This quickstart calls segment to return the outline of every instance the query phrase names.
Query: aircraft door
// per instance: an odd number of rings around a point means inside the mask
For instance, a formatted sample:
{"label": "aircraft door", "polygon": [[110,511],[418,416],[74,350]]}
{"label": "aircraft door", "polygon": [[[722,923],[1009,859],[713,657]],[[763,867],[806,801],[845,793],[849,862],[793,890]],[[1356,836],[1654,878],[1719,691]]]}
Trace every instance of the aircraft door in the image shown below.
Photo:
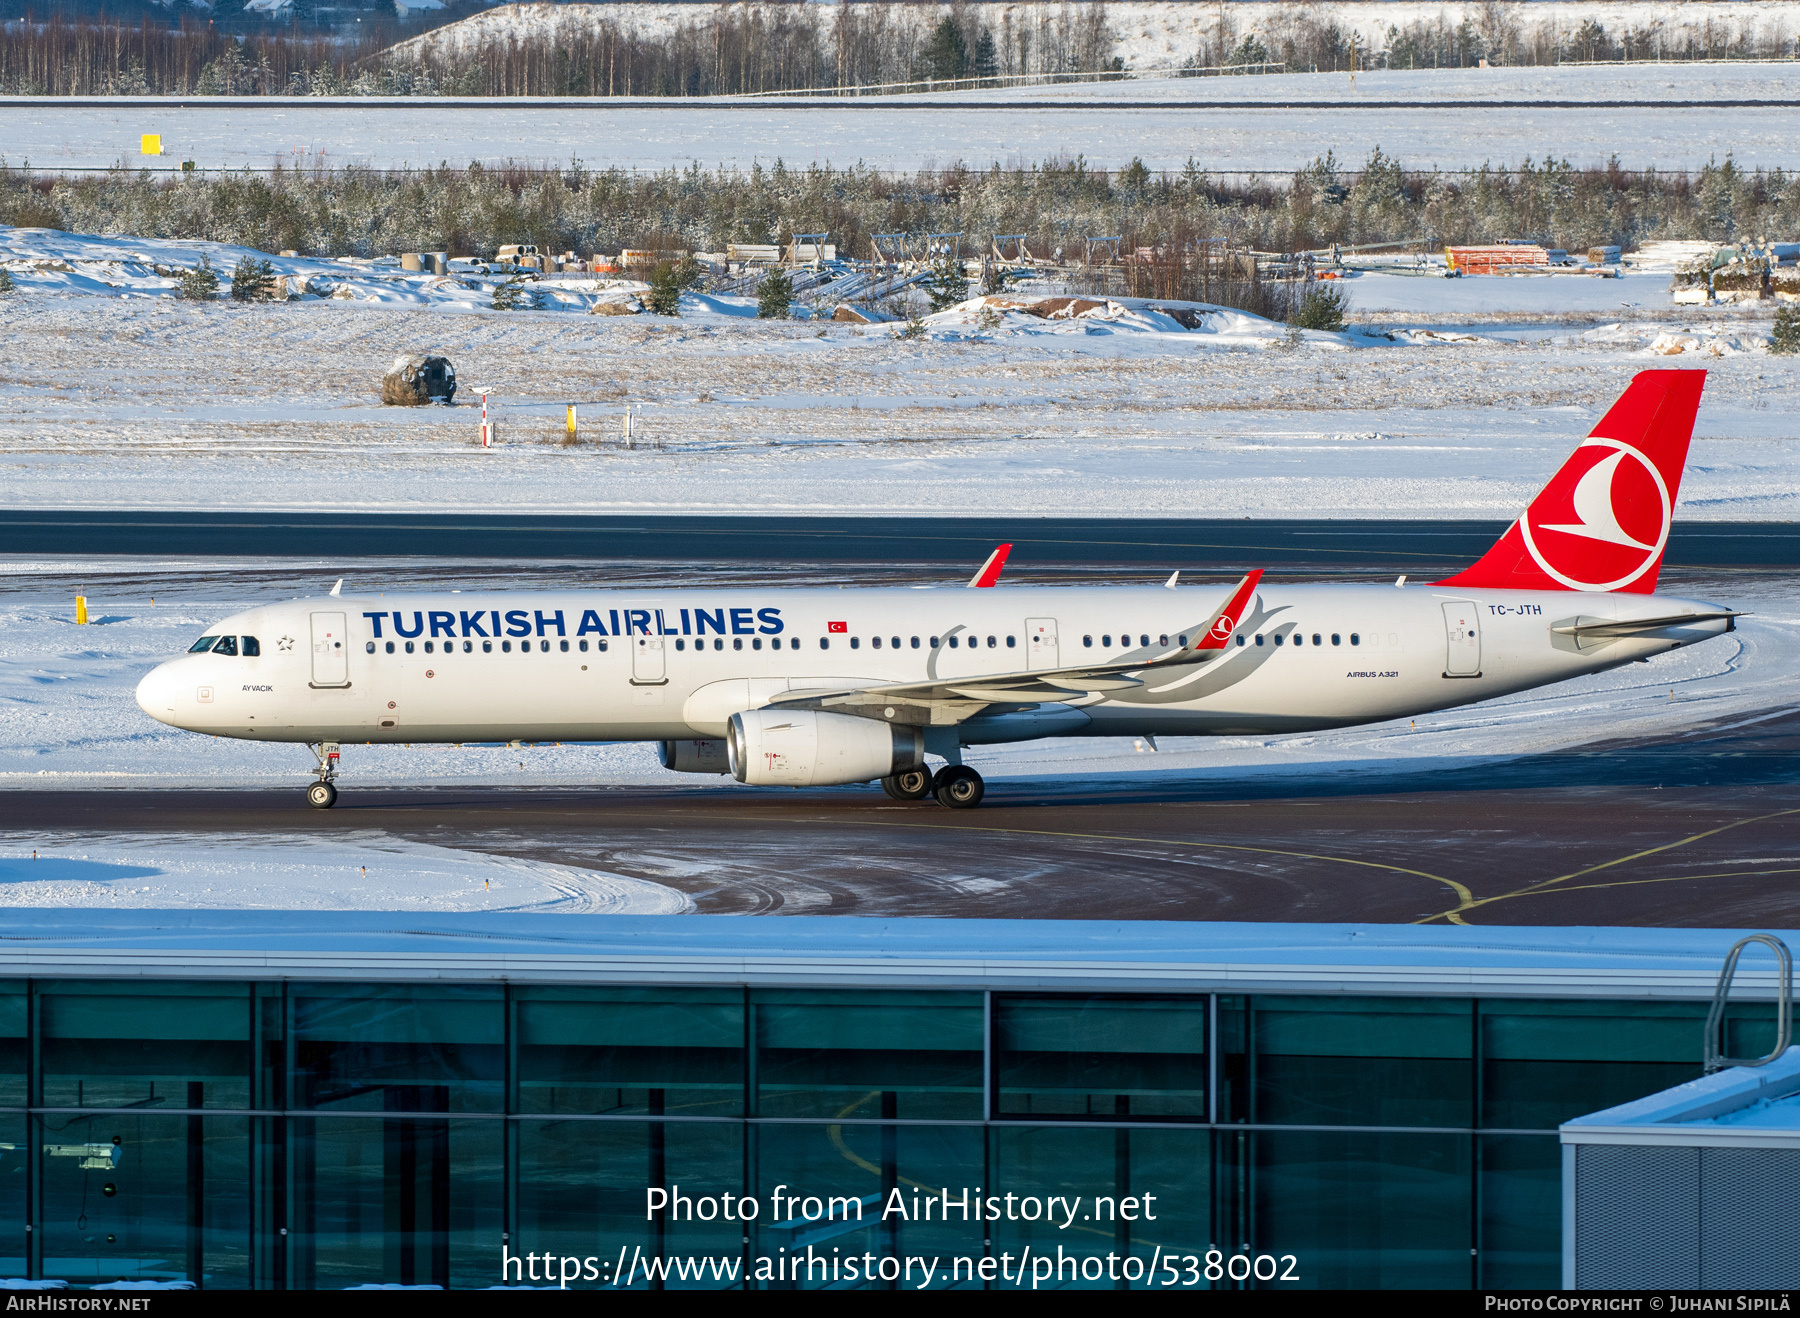
{"label": "aircraft door", "polygon": [[1031,671],[1060,668],[1057,621],[1050,618],[1029,618],[1025,622],[1028,639],[1028,666]]}
{"label": "aircraft door", "polygon": [[1447,655],[1444,676],[1449,677],[1477,677],[1481,671],[1481,640],[1478,616],[1475,604],[1468,602],[1453,602],[1442,605],[1446,629]]}
{"label": "aircraft door", "polygon": [[666,682],[664,641],[661,636],[639,635],[632,638],[633,652],[633,673],[631,683],[637,685],[658,685]]}
{"label": "aircraft door", "polygon": [[311,614],[312,686],[317,687],[340,687],[349,685],[346,614],[339,612],[316,612]]}

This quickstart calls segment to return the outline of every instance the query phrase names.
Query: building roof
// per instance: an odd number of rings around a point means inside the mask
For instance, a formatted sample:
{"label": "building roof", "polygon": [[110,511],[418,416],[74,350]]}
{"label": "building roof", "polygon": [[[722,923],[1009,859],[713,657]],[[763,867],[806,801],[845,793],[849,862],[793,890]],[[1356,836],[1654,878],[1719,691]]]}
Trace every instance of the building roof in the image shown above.
{"label": "building roof", "polygon": [[1800,1147],[1800,1049],[1791,1049],[1775,1061],[1761,1067],[1735,1067],[1563,1124],[1560,1135],[1564,1144],[1652,1144],[1690,1146]]}
{"label": "building roof", "polygon": [[[1143,921],[889,919],[849,917],[635,916],[533,914],[175,910],[92,911],[62,908],[10,910],[0,931],[0,976],[135,977],[733,984],[878,987],[1261,992],[1702,999],[1710,997],[1724,954],[1745,931],[1592,927],[1543,928]],[[1740,968],[1733,996],[1766,999],[1775,995],[1775,970],[1752,953]]]}

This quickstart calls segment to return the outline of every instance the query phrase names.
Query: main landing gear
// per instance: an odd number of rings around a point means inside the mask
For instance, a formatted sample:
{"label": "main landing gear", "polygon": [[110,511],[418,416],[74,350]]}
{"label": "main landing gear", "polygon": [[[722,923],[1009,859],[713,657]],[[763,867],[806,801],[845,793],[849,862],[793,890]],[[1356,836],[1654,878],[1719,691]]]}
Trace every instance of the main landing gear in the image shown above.
{"label": "main landing gear", "polygon": [[319,780],[308,787],[306,794],[308,803],[316,809],[329,809],[337,802],[338,793],[333,782],[339,771],[340,749],[337,743],[321,743],[310,746],[318,760],[316,771]]}
{"label": "main landing gear", "polygon": [[920,800],[934,796],[939,803],[953,809],[971,809],[983,800],[985,785],[980,775],[973,769],[962,765],[949,765],[935,774],[924,766],[902,771],[880,780],[884,791],[893,799],[905,801]]}

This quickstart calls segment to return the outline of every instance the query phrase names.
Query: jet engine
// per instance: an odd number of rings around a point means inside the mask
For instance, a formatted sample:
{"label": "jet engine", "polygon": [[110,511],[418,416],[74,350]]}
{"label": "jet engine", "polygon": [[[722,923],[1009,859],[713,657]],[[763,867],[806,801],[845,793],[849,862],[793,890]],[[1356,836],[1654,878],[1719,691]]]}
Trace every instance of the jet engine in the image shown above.
{"label": "jet engine", "polygon": [[766,708],[733,714],[728,723],[729,768],[738,781],[753,785],[810,786],[863,782],[888,776],[924,764],[924,733],[918,727],[888,724],[861,717],[819,711]]}
{"label": "jet engine", "polygon": [[721,739],[684,739],[660,743],[660,759],[665,768],[676,772],[693,773],[728,774],[731,770],[726,742]]}

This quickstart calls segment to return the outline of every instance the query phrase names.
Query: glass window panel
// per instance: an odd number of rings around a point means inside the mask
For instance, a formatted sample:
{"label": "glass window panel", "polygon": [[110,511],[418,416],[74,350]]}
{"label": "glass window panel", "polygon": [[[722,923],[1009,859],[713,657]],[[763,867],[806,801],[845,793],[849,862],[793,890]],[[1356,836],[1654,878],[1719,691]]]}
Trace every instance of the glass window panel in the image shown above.
{"label": "glass window panel", "polygon": [[1206,997],[1128,998],[1114,996],[994,999],[994,1035],[998,1114],[1010,1116],[1155,1117],[1206,1118]]}
{"label": "glass window panel", "polygon": [[0,1107],[10,1106],[21,1107],[28,1104],[28,1035],[27,1024],[29,1004],[25,980],[0,980]]}
{"label": "glass window panel", "polygon": [[1251,1133],[1253,1156],[1250,1187],[1254,1227],[1250,1246],[1254,1252],[1296,1256],[1298,1281],[1265,1283],[1269,1289],[1468,1289],[1472,1284],[1470,1139],[1448,1134],[1284,1131]]}
{"label": "glass window panel", "polygon": [[42,1190],[41,1245],[43,1275],[81,1283],[116,1281],[201,1281],[209,1288],[234,1289],[250,1285],[249,1120],[245,1117],[161,1115],[128,1110],[88,1115],[48,1114],[39,1121]]}
{"label": "glass window panel", "polygon": [[1485,1289],[1554,1290],[1561,1286],[1561,1144],[1555,1136],[1483,1136],[1479,1142],[1481,1161],[1479,1173],[1482,1233],[1479,1257],[1479,1286]]}
{"label": "glass window panel", "polygon": [[519,1082],[516,1110],[531,1113],[578,1113],[706,1115],[742,1115],[745,1076],[743,993],[733,989],[671,989],[523,987],[515,990]]}
{"label": "glass window panel", "polygon": [[1347,998],[1258,996],[1250,1001],[1252,1054],[1249,1064],[1255,1122],[1274,1124],[1361,1125],[1468,1127],[1473,1124],[1471,1003],[1467,999]]}
{"label": "glass window panel", "polygon": [[[930,1289],[943,1289],[950,1283],[949,1256],[981,1254],[982,1224],[976,1220],[975,1193],[985,1183],[982,1127],[812,1123],[759,1126],[755,1132],[755,1188],[762,1208],[753,1235],[753,1276],[763,1272],[762,1288],[864,1289],[865,1256],[940,1256],[946,1261],[931,1280]],[[812,1274],[781,1276],[781,1263],[798,1254]],[[909,1279],[899,1278],[899,1289],[919,1289],[925,1277],[917,1267]],[[947,1186],[953,1206],[946,1221],[941,1196]],[[961,1208],[963,1187],[969,1191],[967,1220]],[[879,1279],[873,1289],[894,1288]]]}
{"label": "glass window panel", "polygon": [[437,1118],[422,1115],[393,1118],[300,1118],[292,1120],[294,1219],[290,1226],[292,1286],[302,1289],[335,1289],[364,1284],[436,1285],[455,1288],[485,1287],[497,1284],[504,1203],[502,1166],[504,1121]]}
{"label": "glass window panel", "polygon": [[[1203,1256],[1215,1237],[1211,1213],[1211,1132],[1204,1128],[1150,1128],[1034,1127],[992,1129],[993,1168],[990,1194],[1015,1195],[1014,1217],[1037,1213],[1037,1220],[1007,1220],[1005,1216],[991,1224],[994,1255],[1012,1254],[1015,1264],[1026,1248],[1034,1255],[1077,1260],[1041,1285],[1064,1289],[1111,1289],[1131,1280],[1127,1257],[1139,1257],[1137,1288],[1145,1288],[1142,1275],[1157,1253]],[[1041,1206],[1053,1197],[1061,1200],[1053,1221],[1043,1215]],[[1077,1203],[1073,1219],[1066,1204]]]}
{"label": "glass window panel", "polygon": [[980,993],[836,992],[760,990],[752,995],[755,1025],[758,1114],[765,1116],[952,1119],[981,1116],[983,1009]]}
{"label": "glass window panel", "polygon": [[[741,1265],[745,1227],[741,1221],[724,1219],[724,1195],[730,1195],[734,1216],[742,1187],[744,1127],[738,1123],[529,1120],[517,1124],[519,1146],[517,1255],[546,1253],[583,1259],[583,1281],[570,1283],[570,1289],[610,1286],[622,1250],[629,1263],[635,1258],[702,1257]],[[648,1187],[677,1188],[687,1204],[646,1220]],[[665,1289],[723,1289],[732,1283],[715,1271],[699,1278],[667,1279]],[[509,1284],[531,1284],[532,1261],[526,1260],[507,1276]],[[630,1280],[630,1289],[650,1289],[641,1272]],[[598,1278],[585,1277],[589,1258]]]}
{"label": "glass window panel", "polygon": [[504,1070],[504,994],[500,986],[312,985],[292,989],[296,1102],[298,1106],[360,1110],[501,1111]]}
{"label": "glass window panel", "polygon": [[251,1003],[247,984],[159,982],[127,985],[114,981],[49,981],[40,988],[38,1005],[41,1036],[42,1095],[46,1106],[107,1107],[142,1106],[247,1108],[251,1105]]}
{"label": "glass window panel", "polygon": [[[1700,1077],[1703,1026],[1709,1005],[1700,1002],[1533,1001],[1488,1000],[1481,1003],[1482,1071],[1482,1125],[1489,1128],[1549,1130],[1572,1118],[1608,1108]],[[1774,1012],[1771,1004],[1742,1003],[1728,1011],[1725,1030],[1728,1049],[1738,1056],[1760,1056],[1774,1045]]]}
{"label": "glass window panel", "polygon": [[22,1278],[27,1276],[26,1257],[26,1161],[31,1155],[26,1116],[22,1113],[0,1114],[0,1268],[4,1277]]}

